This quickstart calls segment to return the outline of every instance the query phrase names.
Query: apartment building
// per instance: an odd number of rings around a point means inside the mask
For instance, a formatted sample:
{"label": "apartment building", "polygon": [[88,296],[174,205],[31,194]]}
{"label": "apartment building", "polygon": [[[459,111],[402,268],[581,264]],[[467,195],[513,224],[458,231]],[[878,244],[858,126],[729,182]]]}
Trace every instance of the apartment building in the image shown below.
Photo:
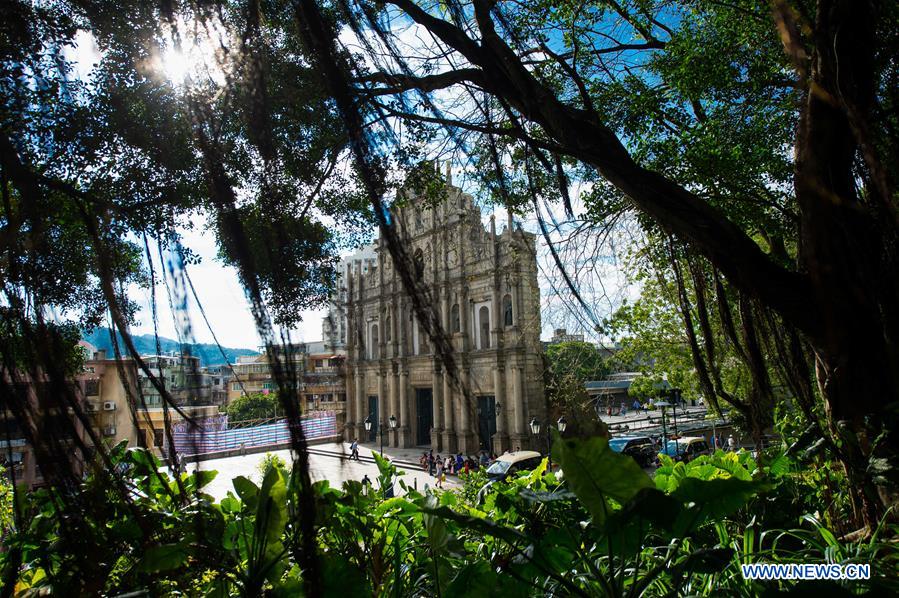
{"label": "apartment building", "polygon": [[[282,362],[293,368],[297,386],[297,399],[302,412],[319,411],[344,412],[346,403],[346,390],[344,364],[345,353],[341,350],[335,351],[322,340],[308,343],[298,343],[290,345],[287,349],[279,348],[287,356],[281,358]],[[245,394],[262,393],[274,393],[278,387],[268,356],[263,348],[260,355],[252,356],[239,356],[237,362],[231,366],[233,371],[227,399],[231,401]]]}

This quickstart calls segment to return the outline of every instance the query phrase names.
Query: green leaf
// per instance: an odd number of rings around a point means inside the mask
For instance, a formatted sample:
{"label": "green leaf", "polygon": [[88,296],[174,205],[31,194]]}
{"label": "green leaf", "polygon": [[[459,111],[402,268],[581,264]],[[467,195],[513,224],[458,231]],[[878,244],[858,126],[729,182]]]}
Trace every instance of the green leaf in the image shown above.
{"label": "green leaf", "polygon": [[199,489],[204,487],[214,480],[217,476],[218,472],[214,470],[197,470],[193,475],[195,482],[195,488]]}
{"label": "green leaf", "polygon": [[675,526],[675,534],[682,535],[690,532],[709,519],[723,518],[742,507],[759,492],[768,487],[766,483],[741,480],[734,478],[719,478],[706,481],[688,477],[683,480],[671,496],[683,503],[685,510],[681,513]]}
{"label": "green leaf", "polygon": [[256,516],[257,535],[260,539],[264,538],[271,545],[279,540],[286,524],[287,518],[286,493],[286,482],[282,472],[276,468],[270,468],[266,474],[258,496],[258,504]]}
{"label": "green leaf", "polygon": [[572,490],[592,515],[595,522],[603,523],[610,512],[607,500],[611,498],[621,503],[629,502],[641,489],[654,487],[654,483],[632,458],[615,452],[608,447],[608,438],[597,436],[585,440],[577,439],[569,439],[561,440],[556,433],[555,447],[558,447],[559,458],[565,479]]}
{"label": "green leaf", "polygon": [[164,545],[154,546],[146,550],[138,566],[138,570],[143,572],[152,573],[175,569],[184,565],[189,555],[185,546],[181,544],[162,544]]}
{"label": "green leaf", "polygon": [[259,489],[253,482],[244,476],[237,476],[231,481],[238,495],[246,506],[251,509],[255,509],[258,501]]}

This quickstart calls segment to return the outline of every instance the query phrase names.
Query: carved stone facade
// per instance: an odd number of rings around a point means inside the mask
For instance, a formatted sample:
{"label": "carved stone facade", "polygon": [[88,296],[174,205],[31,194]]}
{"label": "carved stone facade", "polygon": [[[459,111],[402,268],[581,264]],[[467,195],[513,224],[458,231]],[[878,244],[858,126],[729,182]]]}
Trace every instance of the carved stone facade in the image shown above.
{"label": "carved stone facade", "polygon": [[[486,230],[471,196],[448,184],[445,198],[436,202],[410,197],[391,208],[390,217],[411,257],[412,276],[425,285],[434,320],[439,322],[453,348],[451,359],[442,359],[417,317],[393,261],[382,240],[345,262],[347,374],[347,436],[361,441],[378,440],[378,425],[387,426],[391,415],[397,419],[397,428],[385,430],[385,444],[401,447],[428,446],[436,451],[475,454],[481,447],[499,453],[540,443],[529,436],[529,418],[545,419],[542,355],[540,349],[540,302],[535,253],[535,235],[510,228],[498,235],[493,216]],[[371,432],[365,432],[364,421],[368,417],[373,423]]]}

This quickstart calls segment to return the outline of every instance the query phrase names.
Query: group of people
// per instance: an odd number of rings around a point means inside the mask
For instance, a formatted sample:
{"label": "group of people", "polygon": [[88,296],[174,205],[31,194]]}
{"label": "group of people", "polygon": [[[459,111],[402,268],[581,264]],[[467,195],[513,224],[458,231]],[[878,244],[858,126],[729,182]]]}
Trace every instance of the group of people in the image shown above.
{"label": "group of people", "polygon": [[456,475],[469,472],[482,467],[488,467],[496,458],[496,454],[488,455],[487,451],[482,450],[477,458],[470,455],[466,457],[461,454],[442,456],[438,453],[435,457],[434,450],[423,452],[420,458],[422,469],[428,472],[437,479],[436,486],[442,487],[447,474]]}

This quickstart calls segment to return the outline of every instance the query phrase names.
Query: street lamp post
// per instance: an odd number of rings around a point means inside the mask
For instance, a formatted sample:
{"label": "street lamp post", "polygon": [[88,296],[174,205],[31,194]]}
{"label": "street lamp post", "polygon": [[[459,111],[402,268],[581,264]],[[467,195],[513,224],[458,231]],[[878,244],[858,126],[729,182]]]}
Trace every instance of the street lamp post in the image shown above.
{"label": "street lamp post", "polygon": [[667,443],[666,413],[665,410],[666,408],[671,406],[671,404],[665,401],[660,401],[655,403],[656,406],[660,407],[661,411],[662,419],[662,426],[663,430],[662,437],[662,452],[668,456]]}
{"label": "street lamp post", "polygon": [[678,387],[671,390],[672,394],[672,397],[674,401],[673,412],[673,424],[675,440],[676,452],[679,448],[679,442],[678,444],[679,435],[677,427],[677,423],[676,412],[678,406],[682,401],[681,395],[681,391]]}
{"label": "street lamp post", "polygon": [[[380,449],[381,456],[383,456],[384,440],[384,426],[383,422],[380,422],[379,427]],[[370,433],[373,423],[370,415],[364,421],[364,426],[366,431]],[[397,418],[392,414],[388,419],[390,429],[395,429],[397,425]]]}
{"label": "street lamp post", "polygon": [[[393,415],[391,415],[388,419],[389,428],[392,430],[395,430],[397,426],[397,418]],[[381,449],[382,457],[383,455],[383,436],[382,434],[381,445],[382,445]]]}
{"label": "street lamp post", "polygon": [[[551,426],[548,425],[546,429],[546,437],[547,453],[549,470],[552,471],[551,448]],[[541,426],[540,421],[535,417],[528,423],[532,433],[535,437],[539,437]],[[562,415],[557,422],[557,428],[561,436],[567,427],[567,421]]]}
{"label": "street lamp post", "polygon": [[364,426],[366,433],[370,433],[373,424],[371,416],[370,415],[364,419]]}

